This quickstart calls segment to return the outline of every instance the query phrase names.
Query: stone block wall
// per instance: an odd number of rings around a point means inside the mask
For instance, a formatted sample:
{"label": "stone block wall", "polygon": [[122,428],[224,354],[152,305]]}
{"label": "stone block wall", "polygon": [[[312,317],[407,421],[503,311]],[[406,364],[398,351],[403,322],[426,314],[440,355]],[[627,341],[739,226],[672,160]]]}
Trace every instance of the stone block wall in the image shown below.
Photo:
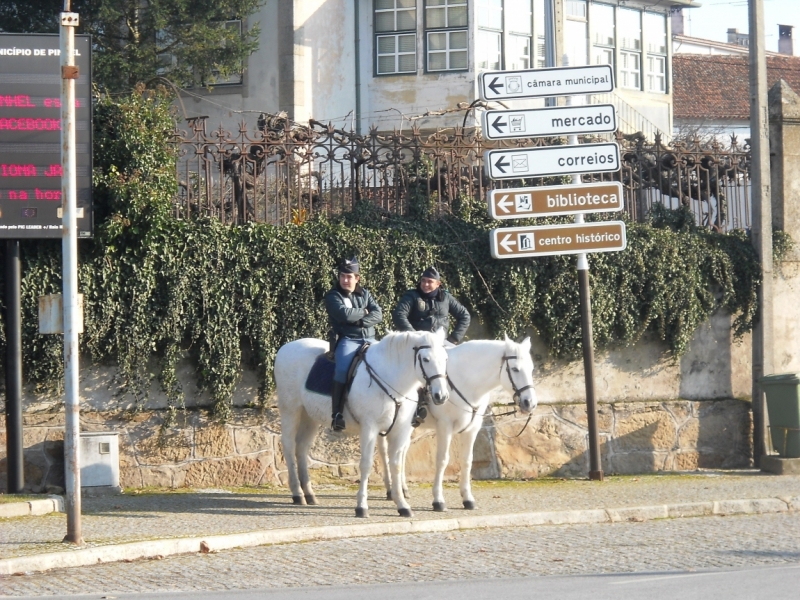
{"label": "stone block wall", "polygon": [[[113,431],[119,433],[120,455],[120,482],[123,487],[207,488],[225,486],[286,485],[286,469],[280,442],[280,424],[276,408],[263,411],[238,408],[231,422],[223,425],[210,422],[202,411],[188,411],[174,428],[163,429],[163,411],[146,411],[129,418],[118,412],[84,412],[81,417],[81,431]],[[627,474],[705,468],[740,468],[750,466],[750,420],[749,403],[736,400],[697,401],[679,400],[659,402],[617,402],[599,406],[602,461],[604,472]],[[539,405],[525,430],[525,418],[509,416],[487,417],[475,447],[473,474],[475,478],[530,478],[549,475],[585,477],[588,471],[586,410],[583,404]],[[24,417],[26,489],[36,493],[63,486],[63,412],[28,413]],[[355,482],[358,478],[358,438],[333,433],[322,427],[312,450],[312,468],[318,482],[334,479]],[[408,454],[407,471],[409,481],[432,481],[436,441],[433,431],[416,432]],[[0,488],[5,485],[5,431],[0,429]],[[458,476],[458,444],[453,444],[447,478]],[[375,483],[381,482],[378,465],[372,475]]]}

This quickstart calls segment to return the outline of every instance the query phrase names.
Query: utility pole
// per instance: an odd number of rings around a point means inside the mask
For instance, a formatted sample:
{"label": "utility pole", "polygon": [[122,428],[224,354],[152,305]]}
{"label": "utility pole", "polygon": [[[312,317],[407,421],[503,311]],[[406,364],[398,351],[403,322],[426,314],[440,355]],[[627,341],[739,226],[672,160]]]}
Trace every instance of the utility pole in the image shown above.
{"label": "utility pole", "polygon": [[65,391],[65,425],[64,448],[65,478],[65,501],[67,517],[67,534],[63,541],[82,546],[81,517],[80,442],[79,369],[79,332],[81,315],[78,300],[77,210],[75,81],[80,76],[75,63],[75,38],[74,29],[80,24],[78,14],[70,12],[70,0],[64,0],[64,11],[60,15],[61,102],[62,189],[62,261]]}
{"label": "utility pole", "polygon": [[769,151],[769,125],[763,0],[749,0],[750,112],[751,181],[752,233],[751,240],[760,261],[762,282],[758,292],[758,321],[753,332],[752,343],[752,400],[753,422],[753,456],[755,466],[759,466],[761,457],[765,454],[767,434],[765,400],[760,378],[774,373],[773,352],[773,277],[772,222]]}

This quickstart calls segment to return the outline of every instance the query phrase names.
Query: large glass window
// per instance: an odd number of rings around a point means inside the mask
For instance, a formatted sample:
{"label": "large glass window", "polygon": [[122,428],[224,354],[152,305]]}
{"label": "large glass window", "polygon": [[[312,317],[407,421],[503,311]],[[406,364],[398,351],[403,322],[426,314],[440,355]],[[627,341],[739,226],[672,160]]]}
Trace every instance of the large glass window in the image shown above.
{"label": "large glass window", "polygon": [[375,0],[375,23],[376,73],[383,74],[416,73],[416,0]]}
{"label": "large glass window", "polygon": [[609,5],[604,4],[592,3],[590,6],[590,19],[592,34],[592,64],[608,64],[614,66],[615,42],[615,30],[614,7]]}
{"label": "large glass window", "polygon": [[532,49],[533,20],[532,16],[533,8],[532,0],[506,0],[506,18],[505,22],[507,34],[506,40],[507,46],[505,54],[506,58],[506,69],[513,70],[529,69],[531,65]]}
{"label": "large glass window", "polygon": [[644,29],[644,37],[647,53],[647,91],[657,93],[666,93],[667,38],[666,16],[661,14],[645,12],[643,17]]}
{"label": "large glass window", "polygon": [[476,0],[475,6],[478,29],[476,40],[476,65],[478,69],[502,70],[503,7],[503,0]]}
{"label": "large glass window", "polygon": [[[427,71],[463,70],[468,68],[467,4],[466,0],[425,0],[425,23],[427,39]],[[486,17],[490,18],[489,12]]]}
{"label": "large glass window", "polygon": [[619,83],[621,87],[632,89],[641,89],[642,32],[641,21],[642,13],[637,10],[621,8],[618,11],[618,21],[620,45],[620,53],[619,57],[620,63],[618,73]]}
{"label": "large glass window", "polygon": [[546,55],[544,25],[544,0],[534,0],[534,37],[535,41],[534,48],[534,62],[535,68],[544,68],[546,65]]}
{"label": "large glass window", "polygon": [[566,5],[566,14],[564,34],[565,49],[569,62],[569,66],[586,66],[588,59],[587,0],[569,0]]}

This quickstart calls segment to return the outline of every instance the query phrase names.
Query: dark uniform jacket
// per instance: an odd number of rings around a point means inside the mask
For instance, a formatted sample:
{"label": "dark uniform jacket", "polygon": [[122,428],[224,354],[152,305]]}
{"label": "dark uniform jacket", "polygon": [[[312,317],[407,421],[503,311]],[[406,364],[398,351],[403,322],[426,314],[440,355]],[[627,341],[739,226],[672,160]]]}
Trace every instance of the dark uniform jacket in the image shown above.
{"label": "dark uniform jacket", "polygon": [[383,318],[381,309],[369,292],[358,284],[354,292],[350,293],[343,291],[338,284],[325,294],[325,304],[331,325],[337,337],[344,337],[357,339],[375,338],[375,325],[381,322]]}
{"label": "dark uniform jacket", "polygon": [[397,306],[392,313],[394,327],[400,331],[429,331],[434,332],[441,327],[449,331],[449,317],[452,316],[456,322],[455,327],[447,339],[453,343],[459,343],[463,338],[470,324],[470,313],[451,294],[440,287],[433,299],[425,299],[418,289],[409,290],[401,298]]}

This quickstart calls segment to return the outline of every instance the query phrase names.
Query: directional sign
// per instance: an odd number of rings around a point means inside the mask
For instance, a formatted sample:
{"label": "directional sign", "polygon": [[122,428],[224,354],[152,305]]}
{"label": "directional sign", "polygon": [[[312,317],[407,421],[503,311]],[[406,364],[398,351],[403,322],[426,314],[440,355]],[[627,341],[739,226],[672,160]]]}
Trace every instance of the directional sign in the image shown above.
{"label": "directional sign", "polygon": [[602,182],[565,186],[548,186],[524,188],[489,190],[488,195],[489,214],[491,218],[500,220],[521,218],[601,212],[615,212],[623,209],[623,199],[622,184],[618,182]]}
{"label": "directional sign", "polygon": [[600,105],[576,106],[521,110],[491,110],[483,112],[483,136],[489,140],[514,138],[614,132],[617,128],[615,107],[609,103]]}
{"label": "directional sign", "polygon": [[512,71],[486,71],[479,75],[479,90],[481,98],[486,101],[509,99],[578,95],[600,93],[610,93],[614,88],[611,65],[597,65],[593,66],[569,67]]}
{"label": "directional sign", "polygon": [[498,259],[585,253],[620,251],[626,249],[626,235],[625,224],[620,221],[611,221],[577,224],[498,228],[490,231],[490,245],[492,257]]}
{"label": "directional sign", "polygon": [[514,179],[567,174],[613,172],[620,169],[620,157],[619,148],[616,143],[587,144],[568,146],[551,146],[517,149],[489,150],[484,153],[484,167],[490,179]]}

